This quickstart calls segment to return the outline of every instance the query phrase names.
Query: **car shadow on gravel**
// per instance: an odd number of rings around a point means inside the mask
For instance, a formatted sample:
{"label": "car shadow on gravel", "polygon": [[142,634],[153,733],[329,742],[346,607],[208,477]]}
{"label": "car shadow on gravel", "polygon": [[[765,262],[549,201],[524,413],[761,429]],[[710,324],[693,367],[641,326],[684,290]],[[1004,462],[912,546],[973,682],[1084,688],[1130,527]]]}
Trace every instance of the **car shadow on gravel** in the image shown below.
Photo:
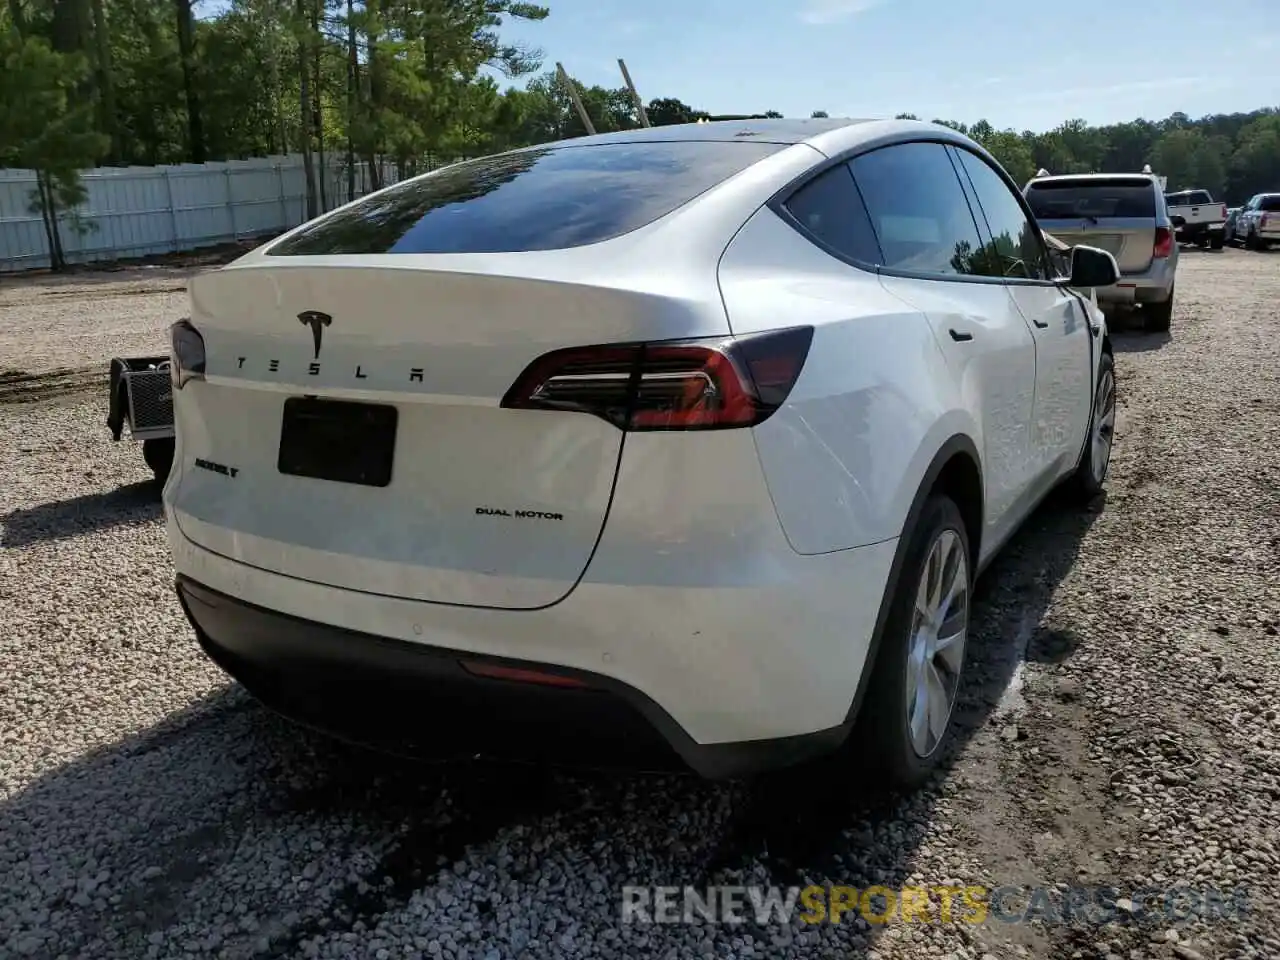
{"label": "car shadow on gravel", "polygon": [[1161,349],[1172,341],[1172,336],[1168,331],[1160,332],[1145,332],[1139,324],[1129,328],[1123,328],[1113,331],[1111,339],[1114,351],[1123,354],[1148,352]]}
{"label": "car shadow on gravel", "polygon": [[[356,928],[401,903],[475,843],[487,841],[504,828],[580,807],[592,781],[608,785],[609,778],[520,765],[409,762],[369,753],[308,732],[266,710],[237,685],[229,684],[145,731],[89,753],[38,778],[0,802],[6,836],[0,852],[0,913],[29,918],[44,918],[38,925],[5,931],[11,946],[25,941],[35,956],[143,956],[149,940],[180,923],[197,938],[209,935],[197,904],[201,899],[246,898],[247,892],[226,885],[228,875],[243,871],[261,887],[281,888],[314,871],[319,841],[297,843],[297,833],[337,834],[329,875],[337,880],[320,900],[304,886],[297,904],[282,896],[249,905],[269,915],[274,908],[289,918],[254,955],[283,958],[299,957],[302,941],[324,931]],[[54,942],[35,942],[54,933],[44,925],[52,912],[67,917]],[[350,847],[369,848],[360,866]],[[92,877],[110,874],[110,883],[95,884]]]}
{"label": "car shadow on gravel", "polygon": [[[689,777],[619,774],[511,764],[407,762],[374,755],[301,730],[262,708],[236,685],[229,685],[147,730],[50,771],[0,802],[0,821],[14,828],[0,855],[0,884],[25,917],[63,916],[63,930],[36,955],[142,956],[152,945],[208,935],[208,904],[243,899],[262,917],[255,956],[284,958],[302,955],[309,940],[352,932],[364,938],[379,917],[402,908],[420,891],[440,886],[477,849],[500,840],[510,878],[536,886],[553,839],[558,863],[595,871],[604,892],[594,901],[560,906],[578,921],[614,929],[625,955],[660,955],[671,928],[626,927],[618,921],[623,883],[688,887],[735,884],[905,886],[939,798],[951,789],[945,775],[911,797],[894,796],[865,783],[850,794],[836,793],[807,773],[782,774],[747,784],[713,784]],[[975,592],[968,669],[957,717],[956,755],[989,722],[1024,660],[1060,660],[1074,649],[1069,629],[1044,627],[1045,612],[1096,513],[1052,503],[1041,508],[1002,552]],[[840,933],[842,955],[864,955],[880,935],[858,918],[848,918]],[[478,886],[466,908],[487,936],[498,936],[496,905]],[[714,935],[752,935],[767,945],[781,928],[749,922]],[[89,873],[110,872],[109,895],[84,886]],[[54,520],[31,518],[19,531],[75,522],[58,513]],[[312,889],[297,882],[320,869]]]}
{"label": "car shadow on gravel", "polygon": [[[873,783],[861,783],[843,797],[826,792],[821,781],[807,783],[802,775],[781,775],[748,788],[732,829],[724,836],[718,856],[708,864],[712,883],[734,883],[728,878],[762,863],[769,869],[769,882],[780,885],[879,885],[894,889],[910,884],[916,847],[923,840],[936,801],[951,789],[945,771],[925,788],[910,797],[890,794]],[[1045,618],[1056,588],[1075,563],[1082,540],[1105,506],[1105,494],[1083,509],[1055,494],[1031,516],[980,579],[975,590],[965,680],[956,714],[957,727],[950,760],[959,758],[974,735],[993,722],[1011,696],[1017,698],[1023,662],[1058,664],[1072,655],[1079,641],[1069,625],[1049,623]],[[858,920],[867,933],[862,945],[872,950],[877,936]],[[925,884],[941,884],[950,878],[925,877]]]}
{"label": "car shadow on gravel", "polygon": [[120,526],[152,523],[162,515],[163,510],[158,486],[151,480],[122,486],[106,492],[95,493],[12,511],[0,518],[0,546],[11,548],[22,547],[41,542],[66,539]]}

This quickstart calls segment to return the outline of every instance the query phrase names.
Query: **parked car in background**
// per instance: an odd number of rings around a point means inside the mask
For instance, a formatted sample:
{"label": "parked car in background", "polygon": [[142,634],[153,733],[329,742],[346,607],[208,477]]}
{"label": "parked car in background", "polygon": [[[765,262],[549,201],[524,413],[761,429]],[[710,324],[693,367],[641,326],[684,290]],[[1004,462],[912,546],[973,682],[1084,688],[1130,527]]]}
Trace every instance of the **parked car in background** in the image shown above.
{"label": "parked car in background", "polygon": [[1234,244],[1238,238],[1235,232],[1235,225],[1242,207],[1229,207],[1227,210],[1227,215],[1223,230],[1224,244]]}
{"label": "parked car in background", "polygon": [[1178,249],[1174,232],[1185,220],[1168,212],[1159,178],[1149,173],[1129,174],[1038,175],[1024,186],[1024,195],[1041,228],[1069,245],[1086,244],[1110,251],[1119,265],[1121,276],[1117,284],[1095,290],[1100,306],[1140,305],[1148,330],[1169,330],[1174,300]]}
{"label": "parked car in background", "polygon": [[1207,190],[1196,189],[1164,194],[1169,216],[1180,216],[1185,222],[1176,230],[1175,237],[1177,241],[1220,250],[1224,242],[1223,232],[1227,215],[1226,204],[1215,202]]}
{"label": "parked car in background", "polygon": [[1245,204],[1236,220],[1234,232],[1244,243],[1245,247],[1252,250],[1267,250],[1272,243],[1280,243],[1280,192],[1257,194]]}
{"label": "parked car in background", "polygon": [[964,666],[973,579],[1049,492],[1065,483],[1090,500],[1105,482],[1115,419],[1115,377],[1105,318],[1079,291],[1109,286],[1120,274],[1110,253],[1078,244],[1056,267],[1017,186],[981,146],[949,128],[920,122],[814,119],[676,125],[579,138],[467,161],[402,182],[323,216],[190,283],[192,315],[172,328],[177,447],[164,498],[181,602],[206,653],[260,698],[297,720],[378,746],[409,742],[476,755],[538,755],[558,738],[618,759],[647,742],[709,777],[729,777],[826,755],[883,783],[917,786],[943,758]]}

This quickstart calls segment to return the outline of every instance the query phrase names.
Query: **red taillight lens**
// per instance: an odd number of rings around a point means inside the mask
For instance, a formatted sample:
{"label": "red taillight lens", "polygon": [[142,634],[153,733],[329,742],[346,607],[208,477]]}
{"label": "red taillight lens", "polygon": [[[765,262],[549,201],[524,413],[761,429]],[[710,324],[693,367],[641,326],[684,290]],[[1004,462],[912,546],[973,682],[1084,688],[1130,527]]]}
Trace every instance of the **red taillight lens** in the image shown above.
{"label": "red taillight lens", "polygon": [[1269,220],[1269,214],[1263,213],[1260,219],[1260,228],[1266,228],[1268,224]]}
{"label": "red taillight lens", "polygon": [[714,429],[753,426],[768,418],[787,399],[803,367],[812,340],[813,328],[800,327],[742,338],[594,346],[554,351],[537,359],[524,371],[502,400],[503,408],[575,411],[596,415],[627,431]]}
{"label": "red taillight lens", "polygon": [[1221,206],[1221,216],[1224,221],[1228,218],[1228,209],[1225,204]]}
{"label": "red taillight lens", "polygon": [[1157,227],[1155,233],[1153,256],[1155,258],[1166,258],[1171,255],[1174,241],[1172,232],[1167,228]]}

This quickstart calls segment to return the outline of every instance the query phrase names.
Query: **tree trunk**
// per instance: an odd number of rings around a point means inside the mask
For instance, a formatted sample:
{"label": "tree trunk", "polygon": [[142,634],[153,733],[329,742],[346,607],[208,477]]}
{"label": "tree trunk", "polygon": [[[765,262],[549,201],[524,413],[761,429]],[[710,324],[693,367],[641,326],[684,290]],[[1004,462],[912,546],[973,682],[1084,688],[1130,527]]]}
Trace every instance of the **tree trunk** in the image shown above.
{"label": "tree trunk", "polygon": [[116,162],[122,162],[125,156],[116,109],[114,82],[111,57],[109,25],[106,18],[103,0],[92,0],[96,57],[95,62],[98,92],[98,125],[100,130],[109,136],[111,145],[111,159]]}
{"label": "tree trunk", "polygon": [[322,213],[328,209],[326,178],[325,144],[323,127],[322,44],[319,19],[322,0],[312,0],[311,19],[312,34],[310,39],[313,46],[314,94],[313,118],[315,143],[318,165],[319,206]]}
{"label": "tree trunk", "polygon": [[348,201],[355,201],[355,147],[351,133],[358,102],[358,66],[356,29],[354,19],[353,0],[346,0],[348,44],[347,81],[347,103],[348,107],[346,151]]}
{"label": "tree trunk", "polygon": [[51,272],[59,272],[65,270],[67,266],[58,228],[55,192],[46,173],[41,170],[37,170],[37,187],[43,224],[45,228],[49,251]]}
{"label": "tree trunk", "polygon": [[20,38],[25,37],[27,30],[25,15],[22,5],[22,0],[8,0],[8,7],[12,23]]}
{"label": "tree trunk", "polygon": [[381,148],[379,135],[384,101],[384,90],[382,58],[379,49],[378,38],[380,31],[380,20],[377,0],[366,0],[368,65],[369,75],[369,113],[374,134],[367,146],[367,158],[369,163],[371,191],[381,189],[382,183],[381,167],[376,160]]}
{"label": "tree trunk", "polygon": [[177,18],[177,32],[188,118],[188,149],[191,162],[202,163],[207,159],[201,109],[196,81],[196,66],[194,32],[194,19],[192,11],[192,0],[174,0]]}
{"label": "tree trunk", "polygon": [[302,133],[302,145],[304,172],[306,181],[306,207],[308,220],[318,217],[317,199],[312,150],[312,111],[310,81],[310,64],[308,60],[309,39],[306,35],[306,9],[308,0],[297,0],[298,28],[299,42],[298,59],[300,86],[300,122]]}

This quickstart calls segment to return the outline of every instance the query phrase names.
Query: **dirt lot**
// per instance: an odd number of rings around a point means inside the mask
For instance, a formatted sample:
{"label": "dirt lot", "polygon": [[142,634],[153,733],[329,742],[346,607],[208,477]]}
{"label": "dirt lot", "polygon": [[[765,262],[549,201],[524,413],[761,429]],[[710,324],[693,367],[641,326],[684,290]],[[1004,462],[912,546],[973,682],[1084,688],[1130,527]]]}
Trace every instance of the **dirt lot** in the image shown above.
{"label": "dirt lot", "polygon": [[[201,657],[174,599],[159,507],[136,446],[110,442],[101,387],[110,355],[164,348],[163,326],[183,312],[185,269],[166,267],[53,281],[0,281],[0,623],[0,891],[0,955],[46,957],[470,957],[957,957],[1167,958],[1280,957],[1280,719],[1280,254],[1183,251],[1172,335],[1116,331],[1122,409],[1108,498],[1089,514],[1045,506],[988,573],[977,605],[958,756],[946,778],[907,801],[876,794],[841,807],[782,791],[684,780],[464,766],[416,767],[359,755],[300,732],[261,710]],[[805,884],[1047,887],[1036,921],[942,919],[871,925],[851,911],[839,924],[620,924],[622,885]],[[1115,908],[1060,917],[1073,887],[1113,887]],[[1195,893],[1245,896],[1243,913],[1228,898],[1216,917],[1185,918]],[[1012,897],[1002,916],[1022,914],[1027,898]],[[1183,889],[1176,902],[1137,893]]]}

